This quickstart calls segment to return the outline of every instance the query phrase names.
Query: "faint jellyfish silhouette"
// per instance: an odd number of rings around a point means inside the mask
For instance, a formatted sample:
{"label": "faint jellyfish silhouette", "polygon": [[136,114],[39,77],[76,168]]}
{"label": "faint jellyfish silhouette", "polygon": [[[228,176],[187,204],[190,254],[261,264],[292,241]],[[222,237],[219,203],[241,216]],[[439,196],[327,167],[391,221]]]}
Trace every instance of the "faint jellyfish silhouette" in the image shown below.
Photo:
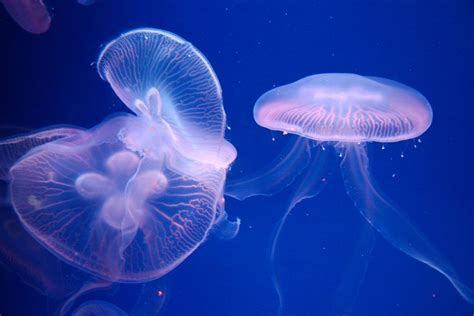
{"label": "faint jellyfish silhouette", "polygon": [[[9,171],[11,202],[26,230],[51,252],[68,263],[109,281],[141,282],[158,278],[172,270],[193,252],[206,238],[213,225],[227,220],[224,212],[222,194],[228,166],[236,158],[235,148],[223,138],[225,119],[220,89],[217,78],[207,60],[192,45],[173,34],[159,30],[141,29],[126,33],[106,46],[98,61],[99,72],[111,85],[116,93],[137,116],[128,114],[116,115],[90,130],[36,147],[17,160]],[[238,232],[237,222],[222,227]]]}
{"label": "faint jellyfish silhouette", "polygon": [[[16,23],[26,31],[35,34],[39,34],[47,32],[49,30],[51,23],[51,17],[43,0],[0,0],[3,4],[6,10]],[[92,5],[97,1],[93,0],[76,0],[80,4],[86,6]]]}
{"label": "faint jellyfish silhouette", "polygon": [[82,5],[87,6],[94,4],[97,1],[93,0],[77,0],[78,3]]}
{"label": "faint jellyfish silhouette", "polygon": [[[454,269],[410,222],[406,217],[401,214],[376,186],[369,170],[366,142],[396,142],[418,137],[428,129],[432,120],[432,110],[427,100],[416,90],[395,81],[374,77],[367,77],[351,74],[320,74],[304,78],[294,83],[275,88],[264,94],[258,99],[254,108],[254,118],[258,124],[268,129],[298,135],[300,139],[286,152],[296,153],[302,157],[286,156],[261,174],[253,175],[228,183],[225,194],[241,200],[254,195],[273,194],[290,184],[301,171],[301,167],[294,163],[300,161],[304,167],[311,160],[308,171],[296,189],[287,209],[276,230],[271,249],[270,260],[274,260],[275,248],[284,223],[290,211],[301,201],[317,195],[324,186],[327,152],[325,145],[332,146],[341,158],[340,167],[347,193],[368,223],[396,248],[408,255],[438,271],[446,277],[465,300],[474,304],[474,293],[459,278]],[[314,142],[322,143],[322,148],[311,158],[311,147],[316,147]],[[278,280],[273,279],[279,297],[281,309],[281,296]],[[363,237],[371,248],[372,238]],[[360,264],[360,271],[365,271],[366,265]]]}
{"label": "faint jellyfish silhouette", "polygon": [[[159,290],[163,288],[155,282],[150,282],[140,285],[140,289],[135,289],[136,285],[132,288],[130,284],[123,284],[119,287],[123,287],[127,294],[127,300],[130,300],[130,293],[136,293],[137,297],[132,300],[136,300],[128,313],[115,304],[115,301],[119,301],[118,294],[113,298],[109,298],[107,302],[101,299],[96,299],[84,302],[72,312],[71,316],[152,316],[158,315],[166,302],[166,291]],[[108,301],[113,299],[114,303]],[[119,289],[118,293],[121,293]]]}
{"label": "faint jellyfish silhouette", "polygon": [[15,22],[25,30],[31,33],[39,34],[45,32],[50,28],[51,18],[47,9],[45,5],[42,0],[0,0],[9,14],[15,21]]}
{"label": "faint jellyfish silhouette", "polygon": [[128,314],[124,311],[115,305],[105,301],[97,300],[91,300],[93,301],[88,301],[79,306],[76,310],[73,311],[72,316],[128,316]]}

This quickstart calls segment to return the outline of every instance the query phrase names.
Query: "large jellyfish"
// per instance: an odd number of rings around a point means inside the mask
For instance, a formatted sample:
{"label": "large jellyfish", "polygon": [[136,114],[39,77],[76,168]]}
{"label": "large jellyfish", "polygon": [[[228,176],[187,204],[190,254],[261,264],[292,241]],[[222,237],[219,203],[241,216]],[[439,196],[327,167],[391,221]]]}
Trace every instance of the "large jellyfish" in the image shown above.
{"label": "large jellyfish", "polygon": [[[109,281],[140,282],[159,278],[174,268],[192,253],[206,238],[213,225],[218,223],[224,237],[233,237],[238,229],[238,222],[228,222],[224,209],[222,194],[228,166],[236,156],[235,148],[224,139],[225,116],[219,82],[209,63],[201,53],[189,43],[174,34],[155,29],[138,29],[125,34],[108,44],[101,53],[98,62],[98,70],[102,78],[109,82],[115,92],[136,115],[126,114],[116,115],[89,130],[76,130],[64,138],[64,128],[55,128],[45,131],[50,141],[31,149],[13,163],[8,174],[10,200],[24,228],[42,245],[65,262]],[[20,141],[3,140],[2,157],[23,150],[24,144],[35,142],[37,138],[33,135],[20,136]]]}
{"label": "large jellyfish", "polygon": [[[465,285],[449,262],[441,255],[379,189],[370,173],[366,142],[396,142],[418,137],[428,129],[432,120],[432,111],[430,105],[423,95],[411,88],[395,81],[374,77],[365,77],[353,74],[320,74],[304,78],[296,82],[273,89],[261,96],[254,107],[254,118],[259,125],[272,130],[298,135],[298,140],[287,151],[287,156],[273,165],[262,174],[252,175],[229,183],[225,193],[240,200],[255,195],[269,195],[277,192],[294,180],[305,166],[308,170],[299,185],[277,229],[272,244],[270,257],[273,261],[276,245],[283,225],[290,211],[302,200],[315,196],[322,190],[328,146],[332,146],[341,159],[340,168],[347,193],[367,222],[391,244],[402,252],[438,271],[448,279],[463,298],[470,303],[474,303],[474,292]],[[316,148],[315,142],[322,143],[322,150],[311,158],[311,147]],[[274,280],[281,304],[281,296],[278,280]],[[371,238],[364,237],[366,245],[371,245]]]}

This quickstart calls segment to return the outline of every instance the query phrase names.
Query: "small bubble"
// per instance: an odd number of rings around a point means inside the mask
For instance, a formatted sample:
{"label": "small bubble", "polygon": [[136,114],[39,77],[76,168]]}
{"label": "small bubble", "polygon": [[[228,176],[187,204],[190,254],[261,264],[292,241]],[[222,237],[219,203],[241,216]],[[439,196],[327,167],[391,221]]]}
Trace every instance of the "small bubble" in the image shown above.
{"label": "small bubble", "polygon": [[420,138],[417,140],[419,144],[420,142],[421,144],[422,140]]}
{"label": "small bubble", "polygon": [[272,137],[272,141],[275,142],[275,137]]}
{"label": "small bubble", "polygon": [[381,147],[382,150],[385,150],[385,146],[383,144]]}
{"label": "small bubble", "polygon": [[400,155],[401,158],[404,158],[405,157],[403,151]]}
{"label": "small bubble", "polygon": [[231,127],[230,126],[225,127],[228,128],[226,129],[230,131],[231,129]]}
{"label": "small bubble", "polygon": [[288,132],[287,131],[283,131],[282,135],[283,134],[284,135],[288,135]]}
{"label": "small bubble", "polygon": [[392,175],[392,178],[395,178],[396,176],[396,174],[394,172]]}
{"label": "small bubble", "polygon": [[340,152],[338,156],[341,158],[343,157],[343,154],[341,153]]}

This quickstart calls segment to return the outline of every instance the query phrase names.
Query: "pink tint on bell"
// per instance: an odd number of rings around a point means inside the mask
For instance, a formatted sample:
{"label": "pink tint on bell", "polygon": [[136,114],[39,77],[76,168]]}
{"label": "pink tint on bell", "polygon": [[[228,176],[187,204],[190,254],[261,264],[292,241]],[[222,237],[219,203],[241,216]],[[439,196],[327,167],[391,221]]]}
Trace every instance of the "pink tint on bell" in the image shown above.
{"label": "pink tint on bell", "polygon": [[388,79],[373,77],[368,77],[352,74],[319,74],[304,78],[294,83],[279,87],[269,91],[259,98],[254,109],[254,117],[258,124],[272,130],[283,131],[319,141],[360,142],[395,142],[418,137],[430,126],[432,119],[432,112],[428,102],[425,97],[415,90],[405,85]]}

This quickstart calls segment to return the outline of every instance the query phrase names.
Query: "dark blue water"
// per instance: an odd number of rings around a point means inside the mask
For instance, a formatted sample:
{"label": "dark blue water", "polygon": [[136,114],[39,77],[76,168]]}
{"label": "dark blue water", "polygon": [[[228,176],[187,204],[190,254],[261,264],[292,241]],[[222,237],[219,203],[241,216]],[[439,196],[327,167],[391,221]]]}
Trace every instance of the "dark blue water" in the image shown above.
{"label": "dark blue water", "polygon": [[[42,35],[31,35],[18,28],[4,11],[0,10],[0,125],[32,129],[60,123],[92,127],[112,112],[127,111],[107,84],[100,79],[93,64],[103,45],[121,33],[137,27],[152,27],[172,31],[193,43],[211,62],[221,82],[230,131],[225,135],[236,147],[239,155],[229,174],[229,179],[260,169],[272,160],[289,139],[256,126],[252,114],[253,103],[265,91],[315,73],[346,72],[390,78],[404,83],[422,92],[431,103],[434,114],[433,124],[421,139],[387,146],[383,151],[380,144],[369,144],[372,168],[379,185],[456,268],[467,285],[474,286],[474,192],[473,142],[474,2],[469,0],[449,1],[279,1],[255,1],[104,0],[86,8],[71,0],[51,3],[54,13],[51,31]],[[339,173],[334,171],[328,178],[328,186],[317,198],[303,202],[290,215],[277,248],[275,268],[280,280],[284,297],[283,315],[474,315],[474,307],[463,300],[444,277],[435,271],[403,254],[378,237],[365,274],[351,264],[363,220],[345,193]],[[226,241],[211,238],[163,280],[159,288],[166,292],[166,301],[160,315],[277,315],[278,300],[271,281],[267,254],[273,230],[291,196],[291,187],[275,196],[251,198],[243,202],[227,199],[227,213],[242,220],[241,232],[234,240]],[[14,274],[2,270],[0,277],[0,316],[51,315],[54,303],[23,284]],[[136,287],[124,287],[110,297],[126,311],[138,295]],[[336,291],[342,285],[360,281],[360,287],[348,298]],[[338,312],[343,304],[347,313]]]}

